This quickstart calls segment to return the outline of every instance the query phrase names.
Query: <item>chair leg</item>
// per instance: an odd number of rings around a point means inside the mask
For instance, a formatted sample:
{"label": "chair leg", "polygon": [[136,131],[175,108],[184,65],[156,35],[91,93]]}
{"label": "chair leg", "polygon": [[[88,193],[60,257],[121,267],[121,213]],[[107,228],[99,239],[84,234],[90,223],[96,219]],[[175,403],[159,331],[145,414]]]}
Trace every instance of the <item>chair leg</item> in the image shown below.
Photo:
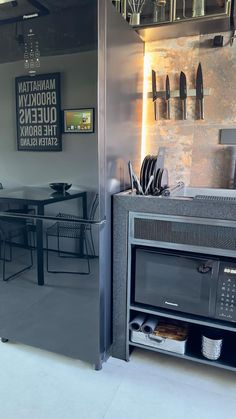
{"label": "chair leg", "polygon": [[10,239],[9,245],[11,250],[11,260],[7,260],[6,257],[6,240],[4,240],[3,253],[3,269],[2,271],[3,281],[8,281],[8,280],[13,278],[18,275],[31,268],[32,268],[33,264],[33,254],[32,247],[30,247],[30,265],[29,265],[13,274],[6,277],[6,262],[8,262],[12,260],[12,244]]}
{"label": "chair leg", "polygon": [[60,238],[58,233],[57,238],[57,249],[58,255],[60,258]]}
{"label": "chair leg", "polygon": [[90,239],[91,243],[92,251],[93,256],[95,256],[95,250],[93,237],[91,228],[90,230]]}
{"label": "chair leg", "polygon": [[90,263],[88,251],[88,247],[87,243],[86,234],[84,237],[85,247],[87,258],[88,269],[88,273],[89,275],[91,271],[90,268]]}
{"label": "chair leg", "polygon": [[49,250],[49,245],[48,247],[49,241],[48,235],[46,232],[46,266],[47,272],[50,272],[49,267],[49,254],[48,256]]}
{"label": "chair leg", "polygon": [[5,268],[6,261],[5,257],[6,251],[6,242],[4,239],[3,244],[3,266],[2,273],[3,281],[4,281],[8,280],[5,278],[5,270],[6,266]]}
{"label": "chair leg", "polygon": [[[87,257],[86,258],[87,260],[88,270],[87,272],[75,271],[67,271],[53,270],[49,268],[49,236],[46,232],[46,250],[47,254],[46,261],[46,268],[48,273],[55,273],[74,274],[86,275],[90,274],[91,270],[90,269],[90,264],[88,250],[87,241],[85,238],[85,245]],[[69,257],[64,256],[60,256],[60,247],[59,240],[57,240],[57,245],[58,243],[59,247],[57,247],[57,251],[56,253],[58,254],[60,258],[69,259],[74,259],[77,257],[75,256],[72,257],[68,256]]]}
{"label": "chair leg", "polygon": [[10,250],[9,262],[13,261],[12,260],[12,243],[10,238],[9,245],[9,252]]}

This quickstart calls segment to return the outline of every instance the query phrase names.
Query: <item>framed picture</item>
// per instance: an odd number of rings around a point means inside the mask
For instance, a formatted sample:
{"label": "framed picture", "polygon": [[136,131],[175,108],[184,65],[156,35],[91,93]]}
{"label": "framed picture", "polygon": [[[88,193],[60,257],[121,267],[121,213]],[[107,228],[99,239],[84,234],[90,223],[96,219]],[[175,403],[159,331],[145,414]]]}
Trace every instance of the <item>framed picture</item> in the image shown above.
{"label": "framed picture", "polygon": [[31,76],[24,76],[15,78],[16,106],[17,134],[17,149],[20,151],[62,151],[61,125],[60,78],[60,73],[50,73]]}
{"label": "framed picture", "polygon": [[63,117],[64,123],[64,133],[93,133],[94,131],[94,109],[92,108],[82,108],[80,109],[68,109],[64,110],[64,119]]}

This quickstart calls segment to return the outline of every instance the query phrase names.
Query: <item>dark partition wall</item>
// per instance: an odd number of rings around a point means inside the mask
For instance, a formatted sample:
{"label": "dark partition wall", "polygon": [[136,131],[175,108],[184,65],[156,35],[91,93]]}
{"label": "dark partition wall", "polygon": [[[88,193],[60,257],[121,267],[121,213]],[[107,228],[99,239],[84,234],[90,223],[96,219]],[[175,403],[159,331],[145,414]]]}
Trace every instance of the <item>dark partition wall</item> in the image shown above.
{"label": "dark partition wall", "polygon": [[99,164],[100,182],[99,186],[101,199],[101,219],[105,213],[106,225],[101,227],[100,242],[100,297],[102,302],[101,323],[105,324],[103,340],[105,348],[109,348],[111,341],[111,292],[112,282],[111,278],[112,266],[111,254],[112,246],[111,198],[114,193],[124,190],[129,185],[128,166],[128,160],[132,161],[134,167],[140,167],[141,150],[142,89],[143,85],[143,63],[144,45],[138,36],[115,10],[110,1],[98,1],[99,28],[98,35],[98,48],[99,52],[98,59],[99,78],[98,95],[99,134]]}

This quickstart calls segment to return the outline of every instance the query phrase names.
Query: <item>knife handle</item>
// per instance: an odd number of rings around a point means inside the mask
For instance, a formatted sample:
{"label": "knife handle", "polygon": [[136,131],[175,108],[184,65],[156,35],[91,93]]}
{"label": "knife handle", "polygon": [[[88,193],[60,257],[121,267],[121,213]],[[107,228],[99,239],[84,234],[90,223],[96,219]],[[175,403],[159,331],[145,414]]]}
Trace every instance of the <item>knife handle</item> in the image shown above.
{"label": "knife handle", "polygon": [[187,119],[187,105],[186,100],[185,98],[182,102],[182,107],[183,105],[182,112],[183,112],[182,115],[182,119],[185,120]]}
{"label": "knife handle", "polygon": [[166,103],[167,107],[166,108],[166,117],[169,121],[170,117],[170,100],[167,100]]}
{"label": "knife handle", "polygon": [[156,122],[157,120],[157,104],[155,100],[154,102],[154,116]]}
{"label": "knife handle", "polygon": [[204,99],[201,99],[199,102],[199,115],[200,119],[204,120]]}

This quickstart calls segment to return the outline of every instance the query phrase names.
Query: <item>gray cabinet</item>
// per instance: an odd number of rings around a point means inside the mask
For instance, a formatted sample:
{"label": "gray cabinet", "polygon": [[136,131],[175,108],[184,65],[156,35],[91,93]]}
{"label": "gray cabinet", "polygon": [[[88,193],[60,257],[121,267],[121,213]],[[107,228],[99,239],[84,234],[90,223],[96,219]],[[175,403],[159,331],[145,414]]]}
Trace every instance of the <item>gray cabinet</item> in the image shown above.
{"label": "gray cabinet", "polygon": [[[233,239],[234,233],[234,228],[236,217],[236,206],[220,203],[217,207],[208,202],[197,203],[193,200],[166,199],[153,197],[141,197],[127,193],[115,195],[114,202],[114,243],[113,300],[113,356],[121,359],[128,360],[133,349],[137,347],[144,349],[179,357],[201,363],[236,371],[236,358],[234,349],[236,344],[236,323],[180,312],[170,309],[165,309],[138,302],[135,297],[134,282],[132,275],[134,264],[133,256],[135,247],[150,248],[156,248],[164,247],[169,249],[179,247],[183,250],[208,254],[209,253],[223,257],[236,258],[235,243],[232,242],[232,248],[228,247],[227,240],[217,243],[207,242],[199,243],[198,239],[204,237],[204,232],[198,234],[199,226],[193,235],[184,233],[184,237],[194,237],[195,243],[182,243],[179,234],[179,229],[175,229],[175,245],[166,232],[161,238],[160,225],[156,230],[155,219],[183,220],[187,227],[191,225],[190,221],[199,220],[199,224],[204,225],[205,230],[210,229],[209,234],[205,234],[205,237],[211,235],[211,225],[218,232],[218,236],[227,239],[228,231]],[[161,347],[152,347],[145,343],[134,341],[128,324],[137,316],[141,314],[154,317],[160,322],[187,324],[189,331],[185,354],[168,351]],[[223,336],[222,354],[218,360],[210,360],[203,356],[201,350],[202,336],[206,328]],[[145,221],[145,216],[152,229],[144,225],[145,235],[141,234],[140,223],[135,229],[135,219]]]}
{"label": "gray cabinet", "polygon": [[172,38],[203,33],[209,33],[232,30],[232,21],[234,14],[234,3],[230,0],[147,0],[143,2],[121,0],[113,2],[117,9],[129,23],[140,35],[146,41],[153,41],[159,39]]}

